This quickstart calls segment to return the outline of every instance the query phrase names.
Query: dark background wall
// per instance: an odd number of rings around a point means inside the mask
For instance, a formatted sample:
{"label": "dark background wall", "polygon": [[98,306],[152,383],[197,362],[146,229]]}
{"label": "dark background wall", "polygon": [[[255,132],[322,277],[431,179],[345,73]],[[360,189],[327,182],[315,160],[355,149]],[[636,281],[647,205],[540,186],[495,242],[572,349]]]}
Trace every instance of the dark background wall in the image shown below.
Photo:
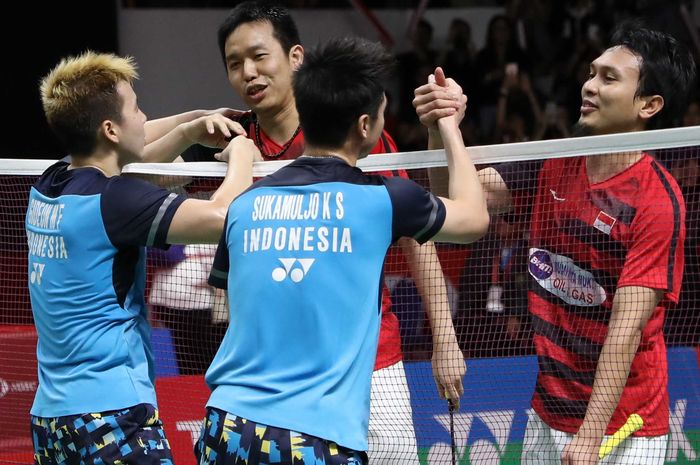
{"label": "dark background wall", "polygon": [[[0,158],[54,158],[61,152],[44,119],[39,96],[38,85],[40,78],[65,55],[78,53],[88,48],[100,51],[117,52],[117,38],[116,3],[109,0],[100,0],[84,4],[80,2],[13,2],[12,10],[17,13],[5,14],[0,40],[2,65],[0,88],[4,110],[2,129],[3,136],[0,140]],[[20,31],[11,34],[10,29]]]}

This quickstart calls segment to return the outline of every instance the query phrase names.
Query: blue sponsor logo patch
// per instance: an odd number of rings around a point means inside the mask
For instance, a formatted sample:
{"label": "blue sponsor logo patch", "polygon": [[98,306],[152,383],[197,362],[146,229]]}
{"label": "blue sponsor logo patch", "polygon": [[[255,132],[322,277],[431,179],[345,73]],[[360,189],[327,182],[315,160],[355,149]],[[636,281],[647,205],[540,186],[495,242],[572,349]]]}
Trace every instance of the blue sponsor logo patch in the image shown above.
{"label": "blue sponsor logo patch", "polygon": [[530,255],[529,264],[529,272],[537,279],[545,279],[551,276],[553,272],[552,260],[547,252],[542,250],[537,250]]}

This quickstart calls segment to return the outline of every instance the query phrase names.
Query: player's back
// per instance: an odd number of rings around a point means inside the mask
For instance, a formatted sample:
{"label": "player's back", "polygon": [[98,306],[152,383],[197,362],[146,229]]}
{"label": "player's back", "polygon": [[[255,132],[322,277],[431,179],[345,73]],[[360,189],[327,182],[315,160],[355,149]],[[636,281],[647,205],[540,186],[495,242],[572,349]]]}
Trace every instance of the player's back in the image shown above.
{"label": "player's back", "polygon": [[[375,358],[378,334],[383,260],[392,241],[409,231],[415,236],[424,229],[429,238],[435,231],[426,225],[430,216],[413,196],[428,195],[412,182],[404,179],[367,176],[341,159],[303,157],[255,184],[231,204],[225,231],[225,259],[217,255],[212,275],[228,287],[231,312],[230,328],[207,375],[207,381],[214,390],[208,405],[257,422],[330,439],[352,449],[365,450],[369,403],[370,378]],[[405,205],[415,206],[415,215],[407,215]],[[224,261],[232,266],[223,270],[218,266]]]}
{"label": "player's back", "polygon": [[39,387],[31,414],[47,417],[112,410],[144,402],[154,403],[152,380],[149,374],[152,358],[147,340],[148,329],[143,302],[145,275],[143,251],[136,247],[116,247],[106,228],[103,212],[107,205],[102,195],[115,181],[92,168],[69,170],[66,163],[58,163],[46,171],[31,190],[25,225],[27,231],[29,250],[29,289],[38,337]]}

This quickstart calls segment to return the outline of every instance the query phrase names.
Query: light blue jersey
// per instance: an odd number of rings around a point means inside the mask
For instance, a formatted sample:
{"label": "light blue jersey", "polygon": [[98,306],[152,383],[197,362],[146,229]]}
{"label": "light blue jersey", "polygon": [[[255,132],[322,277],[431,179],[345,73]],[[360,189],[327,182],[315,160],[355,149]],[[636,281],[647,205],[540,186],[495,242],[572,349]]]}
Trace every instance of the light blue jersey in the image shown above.
{"label": "light blue jersey", "polygon": [[210,280],[211,284],[228,289],[231,325],[205,378],[213,391],[207,405],[259,423],[292,430],[329,440],[354,450],[366,450],[371,375],[377,350],[383,261],[388,248],[398,237],[409,236],[423,242],[433,236],[443,224],[445,215],[443,203],[407,179],[367,176],[338,159],[303,157],[261,181],[232,202]]}
{"label": "light blue jersey", "polygon": [[98,170],[91,168],[68,170],[66,163],[60,162],[47,169],[31,190],[25,224],[29,248],[29,290],[38,337],[37,358],[39,366],[39,385],[31,412],[36,417],[54,417],[122,409],[141,403],[156,405],[153,362],[144,296],[145,274],[145,245],[164,246],[168,228],[174,212],[184,199],[142,181],[120,177],[107,178]]}

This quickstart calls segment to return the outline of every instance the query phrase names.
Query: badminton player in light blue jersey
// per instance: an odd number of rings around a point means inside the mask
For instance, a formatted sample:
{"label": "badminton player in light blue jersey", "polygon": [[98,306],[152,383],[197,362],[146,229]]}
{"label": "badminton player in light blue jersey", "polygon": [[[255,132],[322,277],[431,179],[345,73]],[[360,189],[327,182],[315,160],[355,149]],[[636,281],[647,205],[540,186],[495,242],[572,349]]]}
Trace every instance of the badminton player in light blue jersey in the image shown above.
{"label": "badminton player in light blue jersey", "polygon": [[[154,369],[144,296],[145,278],[145,246],[165,248],[174,243],[216,242],[223,228],[226,209],[233,198],[252,183],[252,160],[259,153],[251,141],[237,136],[223,149],[230,160],[226,178],[210,200],[187,199],[140,180],[120,176],[123,165],[141,160],[144,152],[146,117],[139,108],[132,84],[137,75],[132,59],[90,52],[62,60],[41,82],[42,103],[49,124],[71,155],[71,163],[61,161],[48,168],[31,189],[26,219],[29,271],[28,284],[38,337],[37,350],[39,385],[31,411],[31,428],[37,465],[100,463],[167,464],[173,459],[158,416],[154,384]],[[187,123],[164,135],[163,147],[174,147],[222,133],[221,140],[237,131],[236,124],[216,113]]]}
{"label": "badminton player in light blue jersey", "polygon": [[369,153],[382,133],[386,103],[384,88],[393,59],[380,45],[360,39],[336,39],[309,52],[295,75],[293,89],[300,120],[306,139],[305,155],[257,183],[231,203],[209,283],[228,290],[231,325],[205,378],[212,390],[200,439],[196,449],[200,464],[363,464],[366,459],[371,374],[376,353],[379,326],[382,267],[388,247],[400,237],[411,237],[422,243],[430,239],[463,243],[475,241],[486,232],[489,220],[476,172],[466,152],[458,127],[466,104],[466,96],[439,123],[448,155],[450,175],[450,198],[437,198],[409,179],[365,175],[354,165]]}

